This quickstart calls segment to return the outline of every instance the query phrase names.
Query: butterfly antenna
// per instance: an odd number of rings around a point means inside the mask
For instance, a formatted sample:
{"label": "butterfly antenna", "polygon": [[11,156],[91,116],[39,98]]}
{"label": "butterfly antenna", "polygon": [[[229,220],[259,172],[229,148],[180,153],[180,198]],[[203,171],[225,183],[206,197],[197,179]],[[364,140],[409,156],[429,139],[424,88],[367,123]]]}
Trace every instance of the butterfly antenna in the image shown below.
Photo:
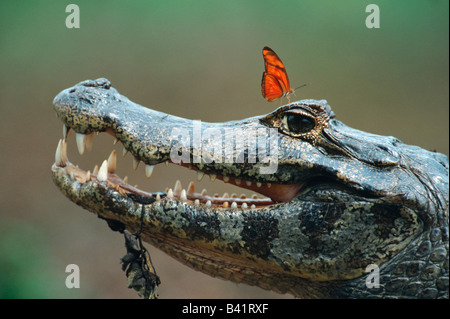
{"label": "butterfly antenna", "polygon": [[308,83],[304,84],[294,89],[294,94],[296,90],[300,88],[304,87],[311,84],[312,83]]}

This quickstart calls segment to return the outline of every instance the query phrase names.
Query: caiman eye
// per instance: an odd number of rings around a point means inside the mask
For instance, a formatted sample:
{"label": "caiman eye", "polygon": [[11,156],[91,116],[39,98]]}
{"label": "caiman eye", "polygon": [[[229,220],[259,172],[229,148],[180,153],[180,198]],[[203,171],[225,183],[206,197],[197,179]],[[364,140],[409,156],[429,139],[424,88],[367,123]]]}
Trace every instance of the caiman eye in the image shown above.
{"label": "caiman eye", "polygon": [[315,120],[312,118],[308,116],[301,114],[294,113],[290,113],[285,115],[285,123],[287,128],[291,133],[298,134],[306,133],[313,129],[315,126]]}

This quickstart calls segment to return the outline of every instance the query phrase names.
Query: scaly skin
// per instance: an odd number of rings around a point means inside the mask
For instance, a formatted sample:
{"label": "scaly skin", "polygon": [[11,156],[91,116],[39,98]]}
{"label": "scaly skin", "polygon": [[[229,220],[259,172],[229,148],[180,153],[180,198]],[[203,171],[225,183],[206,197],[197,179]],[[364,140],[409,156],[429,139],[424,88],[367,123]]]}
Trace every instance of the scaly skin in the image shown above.
{"label": "scaly skin", "polygon": [[[80,141],[94,132],[106,132],[116,137],[136,159],[147,164],[151,173],[152,165],[174,160],[174,155],[188,154],[182,165],[235,185],[250,189],[265,195],[267,199],[210,198],[190,190],[186,193],[178,189],[153,194],[131,187],[116,175],[112,158],[99,172],[88,173],[70,163],[65,152],[67,145],[65,140],[60,141],[52,171],[55,184],[70,200],[103,218],[118,221],[134,233],[141,225],[141,205],[134,194],[153,199],[151,204],[145,204],[143,239],[189,266],[212,276],[306,298],[370,298],[374,297],[435,298],[448,298],[448,158],[444,155],[404,144],[395,138],[375,135],[350,128],[337,120],[326,101],[302,100],[279,108],[268,115],[223,123],[200,123],[159,112],[137,105],[118,93],[106,79],[82,82],[56,96],[54,106],[57,116],[67,127],[76,132]],[[249,156],[251,150],[246,143],[242,154],[236,146],[230,152],[234,161],[227,161],[223,154],[210,157],[203,153],[203,161],[194,161],[199,145],[220,148],[234,137],[232,129],[242,129],[246,138],[268,138],[272,131],[278,132],[276,143],[278,150],[276,161],[253,161]],[[371,264],[379,266],[379,288],[368,288],[366,267]],[[207,138],[212,129],[217,129],[224,137]],[[272,164],[278,165],[270,175],[261,173]],[[244,161],[236,161],[244,153]],[[200,142],[194,138],[201,133]],[[294,123],[305,125],[299,129]],[[185,133],[184,139],[178,133]]]}

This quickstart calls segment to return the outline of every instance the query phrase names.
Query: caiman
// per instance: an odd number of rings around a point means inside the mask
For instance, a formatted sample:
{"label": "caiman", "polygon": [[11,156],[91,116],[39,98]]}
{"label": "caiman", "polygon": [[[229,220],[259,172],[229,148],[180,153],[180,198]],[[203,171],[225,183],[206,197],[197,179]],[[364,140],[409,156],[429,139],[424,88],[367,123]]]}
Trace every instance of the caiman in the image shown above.
{"label": "caiman", "polygon": [[[325,100],[301,100],[280,107],[267,115],[220,123],[206,123],[173,116],[138,105],[119,93],[106,78],[84,81],[58,94],[53,102],[57,116],[63,123],[63,137],[58,144],[52,174],[57,187],[73,202],[105,219],[118,221],[134,234],[142,227],[142,239],[186,265],[211,276],[305,298],[449,298],[449,232],[448,225],[449,183],[449,163],[446,155],[402,143],[396,138],[371,134],[348,127],[338,120]],[[79,153],[91,148],[94,133],[105,132],[113,135],[134,158],[134,164],[144,163],[147,177],[151,176],[154,166],[162,163],[178,165],[196,171],[199,180],[206,176],[259,193],[262,196],[211,195],[196,191],[192,182],[186,190],[178,182],[174,189],[146,191],[133,187],[116,174],[116,151],[94,171],[86,171],[69,162],[67,155],[67,136],[74,130]]]}

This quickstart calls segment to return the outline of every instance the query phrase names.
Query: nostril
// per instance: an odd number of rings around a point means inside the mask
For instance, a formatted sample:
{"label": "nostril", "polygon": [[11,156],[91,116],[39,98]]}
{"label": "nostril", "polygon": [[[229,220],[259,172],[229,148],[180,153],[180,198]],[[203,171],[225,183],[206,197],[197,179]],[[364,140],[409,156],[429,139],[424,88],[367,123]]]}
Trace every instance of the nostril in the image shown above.
{"label": "nostril", "polygon": [[75,91],[75,89],[73,88],[68,92],[70,93],[74,93]]}

